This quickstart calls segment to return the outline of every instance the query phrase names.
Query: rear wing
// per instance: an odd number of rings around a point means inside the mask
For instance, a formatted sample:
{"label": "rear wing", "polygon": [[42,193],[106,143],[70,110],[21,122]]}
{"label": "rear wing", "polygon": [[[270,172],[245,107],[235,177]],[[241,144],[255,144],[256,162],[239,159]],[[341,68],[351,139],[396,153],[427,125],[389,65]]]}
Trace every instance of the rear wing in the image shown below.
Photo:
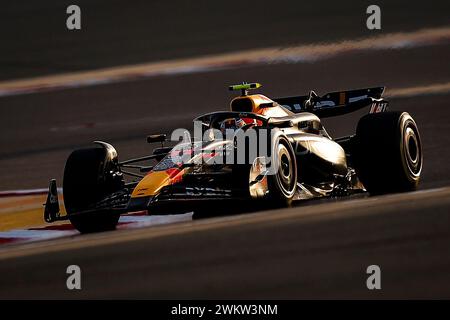
{"label": "rear wing", "polygon": [[277,98],[272,99],[292,112],[296,113],[305,112],[310,112],[315,114],[320,118],[332,117],[349,113],[371,105],[370,113],[383,112],[387,109],[388,102],[381,97],[386,87],[372,87],[374,88],[369,88],[345,91],[340,91],[328,93],[320,97],[313,90],[309,95]]}

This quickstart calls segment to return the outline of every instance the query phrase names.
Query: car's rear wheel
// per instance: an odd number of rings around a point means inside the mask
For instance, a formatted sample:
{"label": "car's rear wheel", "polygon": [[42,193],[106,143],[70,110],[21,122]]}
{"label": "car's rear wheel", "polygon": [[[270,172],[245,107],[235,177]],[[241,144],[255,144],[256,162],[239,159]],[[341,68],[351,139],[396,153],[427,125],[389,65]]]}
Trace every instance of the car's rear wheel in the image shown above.
{"label": "car's rear wheel", "polygon": [[64,204],[70,221],[75,228],[82,233],[98,232],[116,229],[120,214],[110,212],[109,210],[100,210],[84,214],[78,214],[81,212],[92,209],[94,204],[111,194],[123,188],[123,178],[116,162],[106,148],[101,146],[95,146],[73,151],[67,160],[64,172],[63,187]]}
{"label": "car's rear wheel", "polygon": [[406,112],[386,112],[382,113],[369,114],[360,119],[357,128],[355,140],[355,151],[354,153],[355,165],[359,178],[369,192],[376,194],[392,192],[401,192],[415,190],[419,183],[423,165],[423,157],[421,139],[417,126],[413,118]]}
{"label": "car's rear wheel", "polygon": [[267,176],[268,182],[268,197],[269,203],[277,207],[281,207],[290,206],[294,198],[297,186],[297,165],[294,151],[290,143],[284,135],[280,135],[275,141],[275,145],[273,149],[272,161],[274,165],[274,173]]}

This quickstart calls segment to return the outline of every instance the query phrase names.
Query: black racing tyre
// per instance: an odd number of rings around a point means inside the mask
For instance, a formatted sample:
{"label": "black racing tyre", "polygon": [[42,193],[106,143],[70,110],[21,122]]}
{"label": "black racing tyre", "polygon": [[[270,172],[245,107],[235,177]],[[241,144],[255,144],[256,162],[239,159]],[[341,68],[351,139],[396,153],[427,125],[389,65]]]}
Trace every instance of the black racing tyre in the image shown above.
{"label": "black racing tyre", "polygon": [[403,192],[415,190],[418,186],[423,165],[423,158],[421,138],[416,124],[413,118],[406,112],[385,112],[365,115],[358,122],[355,139],[354,161],[356,170],[359,178],[369,192],[373,194],[380,194],[392,192]]}
{"label": "black racing tyre", "polygon": [[268,188],[269,190],[268,199],[271,205],[278,207],[285,207],[290,206],[296,193],[297,183],[297,165],[294,151],[288,139],[283,135],[279,135],[277,139],[273,142],[275,143],[274,149],[275,153],[272,156],[272,161],[279,164],[276,169],[276,173],[268,176]]}
{"label": "black racing tyre", "polygon": [[[259,139],[268,139],[264,144],[259,140],[254,145],[258,146],[258,152],[255,154],[249,154],[250,142],[246,140],[245,153],[245,160],[246,164],[234,164],[233,169],[232,188],[237,191],[234,196],[240,198],[246,198],[257,199],[265,208],[269,207],[273,208],[290,206],[296,193],[297,183],[297,166],[295,153],[290,143],[287,138],[279,129],[255,128]],[[250,190],[250,181],[252,165],[256,159],[255,156],[271,160],[267,167],[270,173],[266,175],[267,185],[264,194],[253,194]],[[261,135],[257,132],[261,130],[267,130],[270,132]],[[268,150],[259,150],[260,146],[267,146]],[[276,166],[277,162],[281,165]]]}
{"label": "black racing tyre", "polygon": [[120,215],[106,211],[102,211],[86,214],[77,215],[76,213],[90,209],[92,205],[114,192],[119,191],[123,186],[123,178],[117,166],[118,165],[108,158],[106,149],[100,145],[88,148],[76,150],[71,153],[66,162],[63,181],[63,192],[65,208],[71,223],[80,233],[87,233],[111,230],[115,229],[119,219]]}

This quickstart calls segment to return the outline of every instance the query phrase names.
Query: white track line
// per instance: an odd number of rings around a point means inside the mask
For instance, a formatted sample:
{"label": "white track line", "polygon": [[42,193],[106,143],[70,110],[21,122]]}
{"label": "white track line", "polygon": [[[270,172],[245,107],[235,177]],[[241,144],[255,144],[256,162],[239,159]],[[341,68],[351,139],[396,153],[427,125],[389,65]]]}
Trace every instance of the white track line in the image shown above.
{"label": "white track line", "polygon": [[26,229],[22,230],[17,228],[16,230],[6,231],[0,232],[0,238],[5,239],[10,238],[19,240],[23,239],[32,240],[40,240],[44,239],[57,238],[65,236],[78,234],[79,233],[75,230],[30,230]]}
{"label": "white track line", "polygon": [[[48,188],[40,188],[38,189],[28,189],[12,190],[0,191],[0,198],[4,197],[23,196],[38,195],[47,194],[48,192]],[[62,194],[62,188],[57,188],[59,194]]]}
{"label": "white track line", "polygon": [[277,47],[244,51],[232,53],[206,56],[195,58],[174,60],[108,68],[83,72],[79,72],[0,82],[0,97],[33,93],[113,83],[165,75],[172,75],[220,70],[220,69],[247,65],[254,65],[272,63],[288,63],[311,62],[341,54],[358,51],[371,50],[404,49],[450,42],[450,27],[438,28],[426,29],[405,33],[395,33],[363,39],[344,41],[335,43],[308,45],[287,48]]}
{"label": "white track line", "polygon": [[443,83],[427,85],[423,86],[412,87],[402,88],[397,88],[387,89],[386,94],[387,97],[398,98],[412,97],[428,95],[450,93],[450,82],[446,82],[448,83]]}
{"label": "white track line", "polygon": [[[47,225],[46,227],[42,227],[25,229],[17,229],[6,231],[0,231],[0,242],[7,239],[11,241],[7,243],[26,242],[30,242],[64,237],[76,235],[80,233],[71,227],[68,229],[67,224],[60,225]],[[192,212],[188,213],[175,215],[169,215],[151,216],[145,214],[139,215],[121,215],[117,229],[122,230],[131,229],[175,223],[188,221],[192,221]]]}

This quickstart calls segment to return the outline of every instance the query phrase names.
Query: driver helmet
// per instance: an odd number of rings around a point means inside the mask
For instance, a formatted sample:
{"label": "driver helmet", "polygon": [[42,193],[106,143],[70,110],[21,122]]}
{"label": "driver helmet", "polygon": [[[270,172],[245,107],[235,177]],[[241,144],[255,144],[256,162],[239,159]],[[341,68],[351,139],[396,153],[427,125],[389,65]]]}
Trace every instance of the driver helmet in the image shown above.
{"label": "driver helmet", "polygon": [[220,124],[220,130],[224,135],[226,134],[226,130],[236,130],[246,125],[246,122],[239,118],[232,118],[224,120]]}

